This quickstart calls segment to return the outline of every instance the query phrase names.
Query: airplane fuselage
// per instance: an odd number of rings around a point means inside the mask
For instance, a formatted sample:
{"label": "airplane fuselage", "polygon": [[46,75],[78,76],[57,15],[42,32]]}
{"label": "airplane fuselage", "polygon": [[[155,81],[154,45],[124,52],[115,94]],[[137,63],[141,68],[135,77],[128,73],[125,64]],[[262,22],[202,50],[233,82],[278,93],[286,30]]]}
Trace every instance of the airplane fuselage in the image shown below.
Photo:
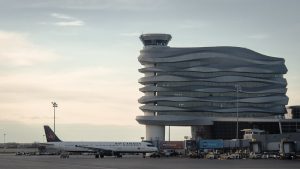
{"label": "airplane fuselage", "polygon": [[50,142],[46,144],[51,148],[57,149],[61,151],[76,152],[100,152],[101,150],[106,151],[108,150],[112,152],[121,153],[141,153],[156,152],[157,148],[152,145],[151,143],[143,142]]}

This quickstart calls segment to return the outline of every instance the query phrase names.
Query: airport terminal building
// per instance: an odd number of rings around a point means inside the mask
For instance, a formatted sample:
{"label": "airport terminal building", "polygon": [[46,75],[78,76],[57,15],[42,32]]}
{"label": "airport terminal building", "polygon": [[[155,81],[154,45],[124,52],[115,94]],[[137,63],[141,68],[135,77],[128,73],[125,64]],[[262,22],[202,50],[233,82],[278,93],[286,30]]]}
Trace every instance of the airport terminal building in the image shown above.
{"label": "airport terminal building", "polygon": [[144,116],[137,116],[136,119],[139,123],[146,126],[146,140],[164,140],[165,136],[165,126],[191,126],[192,135],[193,139],[203,138],[222,139],[232,139],[237,137],[242,138],[241,130],[245,128],[258,128],[270,133],[298,130],[292,126],[297,125],[298,119],[294,119],[290,120],[282,118],[286,111],[285,107],[288,103],[287,90],[287,80],[283,77],[287,72],[284,59],[275,57],[267,56],[245,48],[235,47],[202,47],[180,48],[169,47],[168,44],[172,37],[168,34],[144,34],[139,37],[144,45],[137,60],[144,66],[139,71],[145,75],[138,82],[144,86],[139,90],[145,94],[138,101],[143,105],[139,108],[144,112]]}

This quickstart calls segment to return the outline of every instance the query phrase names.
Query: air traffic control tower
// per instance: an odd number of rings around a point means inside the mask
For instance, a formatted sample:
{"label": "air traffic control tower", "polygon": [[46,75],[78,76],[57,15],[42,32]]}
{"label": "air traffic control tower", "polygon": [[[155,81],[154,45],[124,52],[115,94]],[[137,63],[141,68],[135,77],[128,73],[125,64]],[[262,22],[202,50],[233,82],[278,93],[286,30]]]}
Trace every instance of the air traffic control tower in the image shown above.
{"label": "air traffic control tower", "polygon": [[272,132],[274,125],[277,126],[278,117],[283,116],[286,111],[285,105],[289,104],[287,95],[286,97],[287,85],[286,79],[282,76],[287,72],[284,59],[267,56],[245,48],[235,47],[211,47],[177,48],[169,47],[168,44],[172,37],[168,34],[141,34],[140,39],[144,45],[137,60],[144,66],[139,71],[145,75],[138,81],[144,86],[139,90],[145,94],[138,101],[143,105],[139,108],[144,112],[144,116],[137,116],[136,119],[139,123],[146,126],[146,140],[165,140],[165,126],[191,126],[192,136],[195,139],[199,137],[204,138],[217,138],[230,139],[237,137],[241,138],[243,134],[239,131],[245,128],[258,128]]}

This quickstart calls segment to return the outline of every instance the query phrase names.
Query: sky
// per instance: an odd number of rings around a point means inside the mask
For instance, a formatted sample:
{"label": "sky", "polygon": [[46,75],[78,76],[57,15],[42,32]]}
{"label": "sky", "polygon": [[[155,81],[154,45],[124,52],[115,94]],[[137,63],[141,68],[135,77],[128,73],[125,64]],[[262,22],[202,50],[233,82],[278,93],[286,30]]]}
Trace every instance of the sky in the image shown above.
{"label": "sky", "polygon": [[[300,47],[300,1],[296,0],[159,0],[150,1],[140,0],[0,0],[0,143],[6,136],[6,142],[41,142],[45,140],[42,127],[45,123],[53,127],[53,108],[51,102],[55,101],[58,105],[56,112],[56,132],[62,140],[73,140],[80,141],[95,140],[139,141],[141,136],[145,136],[145,127],[135,122],[135,117],[143,114],[136,100],[144,94],[139,91],[138,79],[143,76],[138,70],[141,66],[137,59],[139,52],[143,47],[138,36],[143,33],[169,33],[173,37],[168,46],[174,47],[235,46],[245,47],[263,54],[276,57],[281,57],[285,59],[288,72],[285,76],[288,82],[288,89],[289,105],[300,105],[300,69],[299,65]],[[190,136],[190,127],[171,127],[171,140],[183,140],[184,135]]]}

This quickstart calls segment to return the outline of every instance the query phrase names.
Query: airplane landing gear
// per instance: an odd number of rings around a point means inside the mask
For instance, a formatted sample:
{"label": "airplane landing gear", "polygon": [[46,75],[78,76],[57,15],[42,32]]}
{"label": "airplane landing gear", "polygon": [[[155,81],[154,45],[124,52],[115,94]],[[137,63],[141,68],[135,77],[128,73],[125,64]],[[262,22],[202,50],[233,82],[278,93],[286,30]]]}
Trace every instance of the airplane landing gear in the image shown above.
{"label": "airplane landing gear", "polygon": [[104,158],[104,153],[103,152],[99,152],[95,154],[95,158]]}

